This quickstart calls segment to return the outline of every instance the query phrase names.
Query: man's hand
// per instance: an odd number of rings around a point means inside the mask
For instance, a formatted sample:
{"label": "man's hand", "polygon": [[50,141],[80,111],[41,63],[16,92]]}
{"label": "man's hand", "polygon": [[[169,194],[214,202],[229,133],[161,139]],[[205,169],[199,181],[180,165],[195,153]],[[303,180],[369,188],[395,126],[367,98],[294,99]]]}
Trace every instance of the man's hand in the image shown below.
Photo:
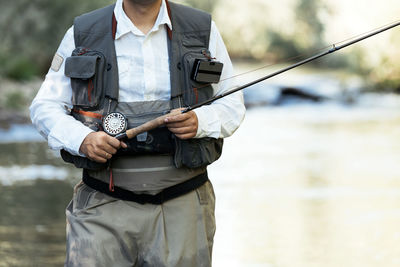
{"label": "man's hand", "polygon": [[106,163],[109,158],[110,160],[117,151],[120,147],[126,148],[128,146],[124,143],[115,138],[110,136],[104,132],[100,131],[98,132],[93,132],[87,135],[83,141],[80,147],[80,152],[86,155],[90,159],[97,162],[102,163]]}
{"label": "man's hand", "polygon": [[192,111],[190,111],[186,113],[181,113],[176,115],[172,115],[168,117],[165,119],[165,123],[169,130],[177,136],[178,138],[183,139],[188,139],[192,138],[196,135],[198,128],[198,119],[196,113]]}

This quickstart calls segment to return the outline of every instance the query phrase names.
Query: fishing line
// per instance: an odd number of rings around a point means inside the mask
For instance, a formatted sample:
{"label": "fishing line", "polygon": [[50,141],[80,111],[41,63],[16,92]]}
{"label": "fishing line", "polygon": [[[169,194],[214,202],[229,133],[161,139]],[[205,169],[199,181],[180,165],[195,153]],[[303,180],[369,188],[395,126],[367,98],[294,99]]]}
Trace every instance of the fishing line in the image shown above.
{"label": "fishing line", "polygon": [[[126,130],[125,125],[126,119],[116,113],[109,113],[106,118],[108,124],[104,125],[109,128],[108,131],[118,139],[128,138],[129,139],[134,137],[141,133],[154,129],[165,124],[165,119],[171,116],[185,113],[200,107],[211,103],[217,100],[261,82],[303,65],[310,62],[318,59],[359,42],[400,25],[400,19],[397,22],[391,23],[347,39],[333,44],[323,49],[318,49],[319,53],[311,56],[282,69],[280,69],[268,75],[243,85],[231,89],[219,95],[217,95],[205,101],[187,107],[182,110],[180,109],[174,109],[169,113],[147,122],[137,127]],[[247,74],[256,71],[255,69],[251,71],[233,76],[235,77]],[[300,55],[289,59],[297,58],[304,55]],[[268,65],[269,67],[277,64],[277,63]],[[232,77],[223,80],[231,79]],[[263,68],[258,68],[258,70]]]}
{"label": "fishing line", "polygon": [[[314,50],[313,51],[301,54],[295,56],[280,60],[280,61],[262,66],[251,70],[234,75],[220,80],[219,83],[225,81],[250,74],[258,71],[264,69],[272,67],[277,65],[281,65],[294,61],[298,59],[307,57],[307,56],[319,53],[333,47],[337,47],[344,43],[354,40],[362,36],[365,36],[371,33],[378,31],[396,23],[400,23],[400,20],[398,20],[373,29],[366,32],[355,35],[341,41],[333,43],[324,47]],[[201,86],[197,87],[197,89],[200,89],[208,86],[212,84],[208,83]]]}
{"label": "fishing line", "polygon": [[376,35],[400,25],[400,19],[399,21],[378,28],[374,31],[369,31],[365,34],[361,34],[361,37],[355,38],[357,37],[349,38],[350,41],[344,43],[342,42],[336,44],[332,44],[332,46],[329,50],[321,52],[312,56],[295,63],[287,67],[274,72],[268,75],[238,87],[234,88],[223,93],[215,96],[205,101],[188,107],[183,110],[182,113],[185,113],[192,110],[197,108],[211,103],[219,99],[227,96],[236,92],[244,89],[268,79],[293,69],[310,62],[347,47]]}
{"label": "fishing line", "polygon": [[397,20],[379,27],[376,28],[368,31],[369,32],[362,33],[349,38],[339,42],[333,44],[337,46],[341,44],[349,41],[360,37],[366,35],[367,35],[373,32],[378,31],[387,27],[394,24],[399,23],[400,23],[400,20]]}

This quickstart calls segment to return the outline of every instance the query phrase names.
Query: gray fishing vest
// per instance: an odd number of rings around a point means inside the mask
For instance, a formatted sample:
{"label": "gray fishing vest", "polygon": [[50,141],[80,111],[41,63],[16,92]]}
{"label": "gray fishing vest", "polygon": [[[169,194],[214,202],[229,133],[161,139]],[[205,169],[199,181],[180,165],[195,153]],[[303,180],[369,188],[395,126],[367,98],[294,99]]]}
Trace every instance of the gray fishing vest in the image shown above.
{"label": "gray fishing vest", "polygon": [[[118,103],[119,82],[118,77],[118,68],[114,42],[117,23],[113,13],[115,4],[77,17],[74,22],[75,49],[72,56],[66,60],[65,75],[71,78],[73,108],[72,115],[89,127],[95,130],[101,130],[102,117],[111,111],[119,111],[123,113],[129,110],[128,121],[133,121],[132,127],[158,116],[170,109],[189,106],[207,100],[213,96],[213,88],[194,81],[190,78],[193,65],[195,59],[207,59],[211,22],[211,16],[207,13],[167,1],[173,32],[169,32],[169,44],[171,91],[171,101],[148,103]],[[154,131],[162,131],[173,141],[170,155],[164,151],[148,151],[151,155],[139,153],[134,149],[118,155],[112,161],[113,172],[120,177],[126,177],[135,172],[141,186],[147,187],[145,170],[158,168],[159,172],[166,171],[160,176],[170,177],[175,175],[180,181],[205,171],[205,167],[219,158],[221,154],[223,139],[206,138],[185,140],[178,139],[168,131],[158,129]],[[86,158],[72,155],[62,150],[62,156],[65,161],[73,163],[79,168],[83,168],[96,178],[103,180],[108,179],[105,169],[106,165],[93,162]],[[146,153],[146,144],[150,135],[146,133],[134,141],[142,144]],[[143,118],[143,113],[152,115]],[[141,174],[137,169],[144,170]],[[135,166],[127,168],[130,164]]]}

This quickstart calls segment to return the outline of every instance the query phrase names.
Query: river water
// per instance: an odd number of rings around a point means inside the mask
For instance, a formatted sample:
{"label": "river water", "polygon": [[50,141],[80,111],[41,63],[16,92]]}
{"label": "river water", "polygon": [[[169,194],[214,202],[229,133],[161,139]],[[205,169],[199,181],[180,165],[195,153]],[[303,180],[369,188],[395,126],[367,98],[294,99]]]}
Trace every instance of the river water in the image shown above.
{"label": "river water", "polygon": [[[217,230],[213,257],[215,266],[338,267],[400,266],[400,110],[396,96],[382,97],[374,96],[360,104],[346,106],[336,103],[312,104],[301,104],[273,107],[250,108],[242,125],[232,137],[226,139],[222,158],[209,168],[210,177],[214,185],[217,198],[216,216],[217,220]],[[79,172],[61,162],[57,153],[50,151],[32,129],[16,126],[9,131],[0,131],[0,177],[2,184],[0,188],[0,266],[62,266],[65,250],[65,224],[64,209],[71,197],[73,185],[79,177]],[[22,131],[29,142],[18,136]]]}

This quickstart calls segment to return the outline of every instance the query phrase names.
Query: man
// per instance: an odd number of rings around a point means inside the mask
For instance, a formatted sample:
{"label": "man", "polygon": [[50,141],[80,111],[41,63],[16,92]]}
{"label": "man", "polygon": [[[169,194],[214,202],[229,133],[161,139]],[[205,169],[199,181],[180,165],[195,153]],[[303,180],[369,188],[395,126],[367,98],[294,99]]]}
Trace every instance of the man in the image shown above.
{"label": "man", "polygon": [[[244,117],[245,110],[241,93],[236,93],[190,112],[168,116],[165,120],[165,126],[141,134],[130,140],[120,140],[103,132],[102,120],[111,112],[118,112],[128,118],[129,129],[168,112],[198,103],[232,88],[232,65],[221,37],[211,17],[204,12],[163,0],[117,0],[116,4],[78,17],[61,42],[45,80],[31,106],[31,118],[38,130],[48,141],[50,147],[62,151],[63,159],[83,169],[83,181],[75,187],[73,198],[67,209],[67,251],[66,266],[210,266],[215,225],[214,212],[215,199],[212,186],[207,176],[206,167],[220,157],[222,146],[222,138],[228,137],[237,129]],[[197,81],[193,70],[198,61],[224,64],[220,83]]]}

